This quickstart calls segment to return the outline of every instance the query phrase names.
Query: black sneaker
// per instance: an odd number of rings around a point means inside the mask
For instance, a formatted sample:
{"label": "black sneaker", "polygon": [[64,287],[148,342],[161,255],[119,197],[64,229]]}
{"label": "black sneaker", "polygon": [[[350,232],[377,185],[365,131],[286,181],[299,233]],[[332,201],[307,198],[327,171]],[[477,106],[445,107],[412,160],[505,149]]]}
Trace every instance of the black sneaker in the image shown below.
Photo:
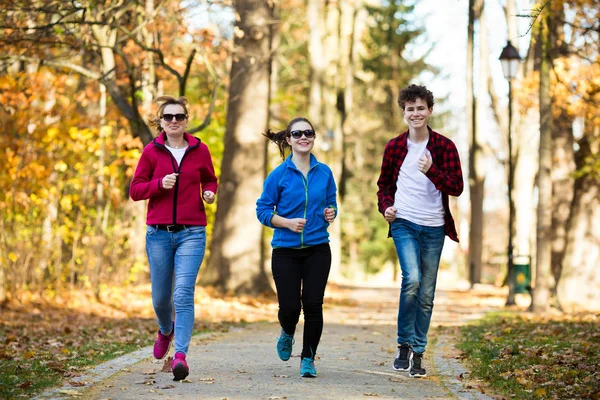
{"label": "black sneaker", "polygon": [[410,345],[405,343],[397,347],[399,348],[397,356],[394,361],[393,365],[393,369],[399,371],[408,371],[411,366],[411,360],[413,357],[413,353],[412,349]]}
{"label": "black sneaker", "polygon": [[422,365],[423,353],[413,353],[412,365],[410,369],[409,376],[415,378],[422,377],[427,377],[426,370]]}

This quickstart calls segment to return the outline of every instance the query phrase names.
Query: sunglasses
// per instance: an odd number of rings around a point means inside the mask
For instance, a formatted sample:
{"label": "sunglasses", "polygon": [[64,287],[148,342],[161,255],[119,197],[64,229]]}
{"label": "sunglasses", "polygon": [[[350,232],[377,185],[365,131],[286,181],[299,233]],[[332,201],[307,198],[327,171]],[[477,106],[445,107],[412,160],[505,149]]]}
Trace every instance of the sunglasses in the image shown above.
{"label": "sunglasses", "polygon": [[315,136],[315,131],[311,129],[306,129],[308,130],[294,130],[290,132],[290,136],[294,138],[295,139],[300,139],[304,133],[305,138],[314,138]]}
{"label": "sunglasses", "polygon": [[177,113],[179,114],[163,114],[161,118],[165,120],[166,122],[170,122],[174,119],[179,122],[180,122],[184,121],[187,117],[187,115],[182,113]]}

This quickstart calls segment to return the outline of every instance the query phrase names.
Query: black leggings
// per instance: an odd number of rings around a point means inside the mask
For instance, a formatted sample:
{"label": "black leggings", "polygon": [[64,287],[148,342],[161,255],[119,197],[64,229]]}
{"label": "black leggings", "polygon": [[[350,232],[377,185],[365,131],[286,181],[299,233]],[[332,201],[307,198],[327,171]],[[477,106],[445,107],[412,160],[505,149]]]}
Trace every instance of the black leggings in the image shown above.
{"label": "black leggings", "polygon": [[323,299],[331,264],[331,253],[329,243],[299,249],[285,248],[277,248],[272,251],[272,272],[276,286],[279,305],[278,318],[281,326],[286,333],[294,335],[302,307],[305,323],[303,337],[303,346],[301,357],[314,358],[321,337],[323,326]]}

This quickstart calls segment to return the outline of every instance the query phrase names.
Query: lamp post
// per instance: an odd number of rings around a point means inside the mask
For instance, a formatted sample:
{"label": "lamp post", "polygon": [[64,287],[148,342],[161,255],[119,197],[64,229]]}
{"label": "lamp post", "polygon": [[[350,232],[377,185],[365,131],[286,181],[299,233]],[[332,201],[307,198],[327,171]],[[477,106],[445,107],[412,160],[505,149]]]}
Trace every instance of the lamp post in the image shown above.
{"label": "lamp post", "polygon": [[501,62],[504,75],[508,82],[508,200],[509,206],[508,229],[508,246],[507,250],[508,262],[508,276],[509,294],[507,300],[506,305],[511,305],[515,304],[514,295],[513,239],[514,221],[514,206],[512,194],[514,183],[514,169],[512,145],[512,79],[516,74],[521,58],[516,48],[508,40],[506,45],[502,51],[499,58]]}

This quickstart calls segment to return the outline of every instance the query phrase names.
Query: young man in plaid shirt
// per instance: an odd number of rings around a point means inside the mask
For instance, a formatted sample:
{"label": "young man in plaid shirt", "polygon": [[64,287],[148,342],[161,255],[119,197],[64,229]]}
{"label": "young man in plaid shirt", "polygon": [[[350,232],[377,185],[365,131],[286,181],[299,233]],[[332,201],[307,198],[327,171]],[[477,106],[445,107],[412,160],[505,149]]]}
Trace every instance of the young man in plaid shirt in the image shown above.
{"label": "young man in plaid shirt", "polygon": [[398,318],[398,353],[393,365],[394,370],[409,371],[410,377],[422,377],[427,375],[422,360],[427,342],[427,335],[430,324],[438,269],[445,235],[458,242],[454,221],[449,210],[448,195],[459,196],[463,190],[463,179],[458,151],[451,140],[431,129],[427,123],[432,113],[434,101],[433,94],[423,86],[413,85],[401,90],[398,100],[409,129],[388,142],[384,151],[377,193],[379,210],[390,224],[390,234],[394,241],[402,272],[402,279]]}

